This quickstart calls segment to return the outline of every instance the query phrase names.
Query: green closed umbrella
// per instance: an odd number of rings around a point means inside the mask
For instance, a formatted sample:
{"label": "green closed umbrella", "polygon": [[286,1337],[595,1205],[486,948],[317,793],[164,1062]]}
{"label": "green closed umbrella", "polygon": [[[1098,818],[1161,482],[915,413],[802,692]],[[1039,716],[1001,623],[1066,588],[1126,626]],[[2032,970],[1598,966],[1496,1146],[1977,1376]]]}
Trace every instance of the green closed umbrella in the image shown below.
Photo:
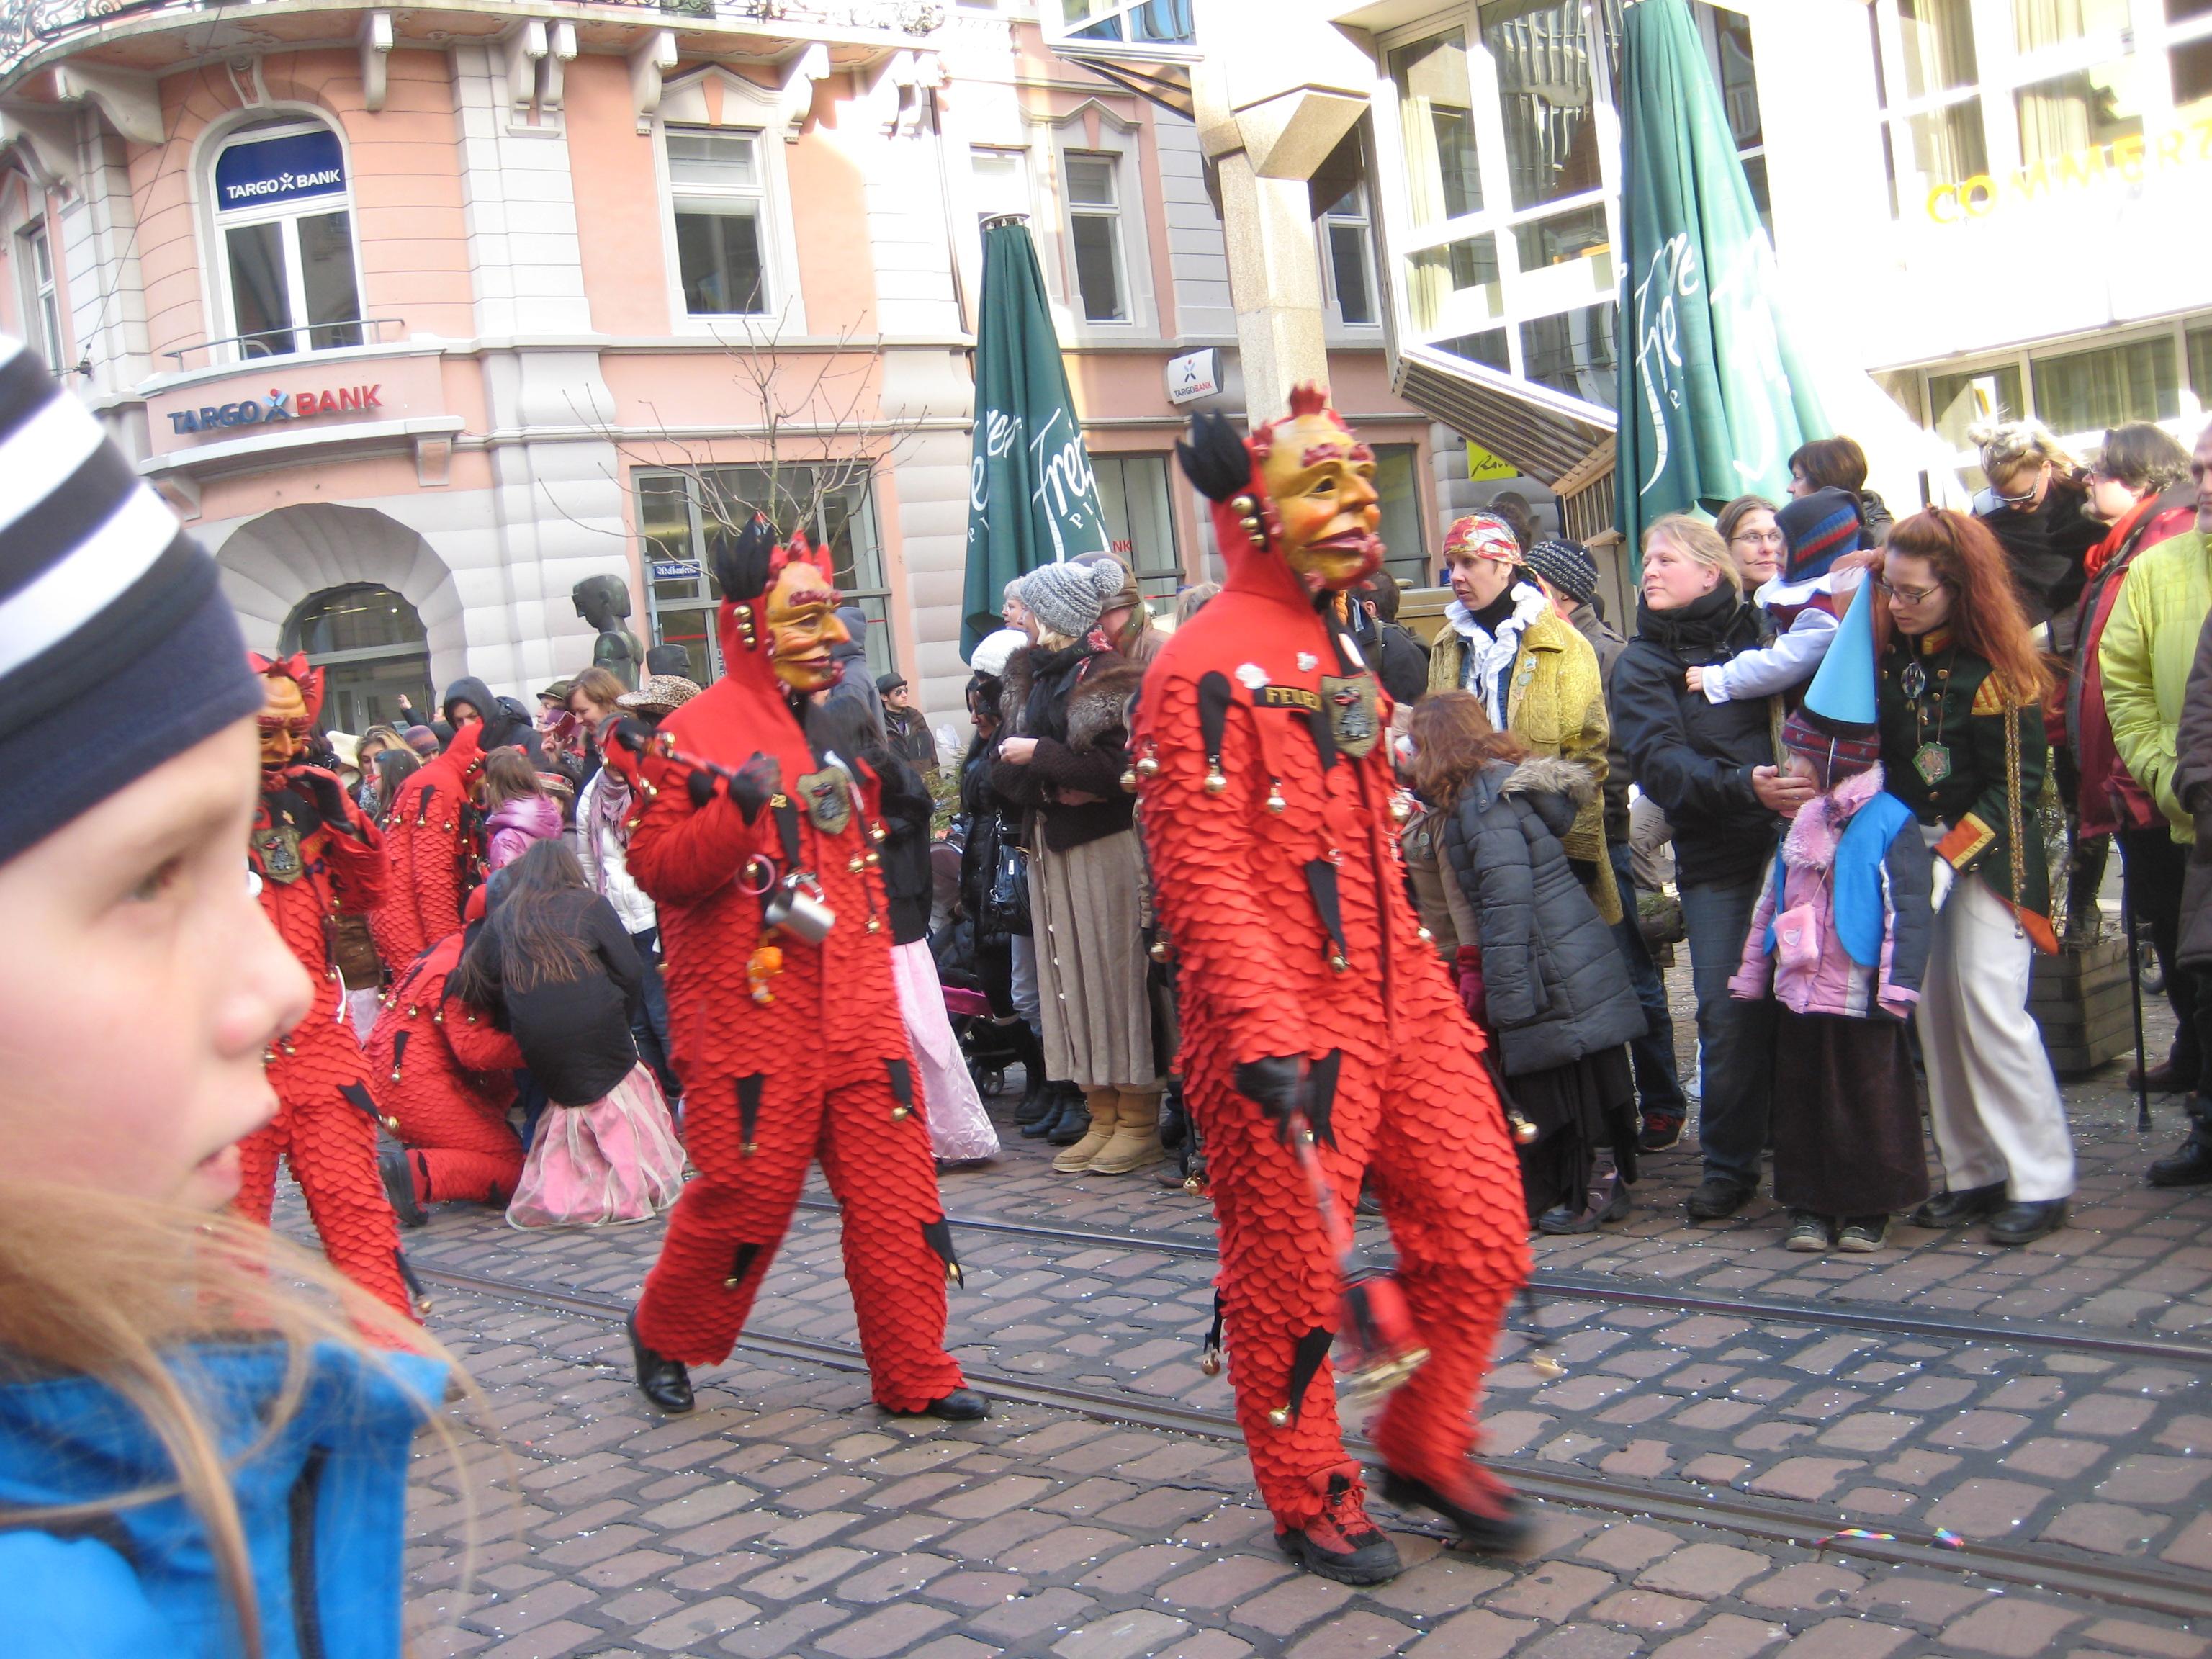
{"label": "green closed umbrella", "polygon": [[1774,253],[1751,196],[1721,99],[1686,0],[1639,0],[1626,13],[1621,75],[1623,252],[1621,356],[1616,496],[1619,522],[1633,568],[1639,568],[1643,528],[1667,513],[1718,507],[1747,492],[1780,501],[1789,482],[1788,457],[1803,441],[1828,430],[1814,386],[1790,343],[1777,301]]}
{"label": "green closed umbrella", "polygon": [[962,637],[963,659],[998,623],[1005,583],[1046,563],[1109,550],[1097,484],[1085,449],[1030,233],[1019,218],[991,221],[984,231],[984,270],[977,313],[975,420]]}

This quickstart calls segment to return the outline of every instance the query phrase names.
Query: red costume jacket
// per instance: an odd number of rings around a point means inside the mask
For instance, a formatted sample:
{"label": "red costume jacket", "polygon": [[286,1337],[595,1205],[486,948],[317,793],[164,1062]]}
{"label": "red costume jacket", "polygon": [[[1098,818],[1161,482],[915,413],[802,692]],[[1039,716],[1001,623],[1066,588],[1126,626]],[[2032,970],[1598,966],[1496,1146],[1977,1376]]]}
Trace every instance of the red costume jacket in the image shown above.
{"label": "red costume jacket", "polygon": [[397,793],[385,832],[388,878],[384,901],[370,913],[371,931],[387,972],[396,975],[432,945],[459,927],[467,894],[483,879],[482,829],[469,791],[482,770],[481,725],[461,726],[447,750],[409,777]]}
{"label": "red costume jacket", "polygon": [[1342,1449],[1326,1353],[1340,1312],[1340,1273],[1308,1184],[1273,1120],[1237,1086],[1237,1066],[1282,1056],[1310,1061],[1316,1150],[1346,1224],[1365,1176],[1382,1197],[1401,1259],[1398,1278],[1431,1357],[1390,1397],[1372,1432],[1391,1469],[1453,1490],[1469,1480],[1474,1402],[1504,1309],[1528,1263],[1518,1168],[1475,1030],[1409,906],[1398,848],[1386,694],[1275,547],[1257,468],[1243,494],[1213,509],[1228,574],[1223,592],[1173,635],[1146,672],[1133,730],[1142,827],[1177,973],[1187,1095],[1205,1133],[1212,1189],[1222,1230],[1221,1304],[1240,1420],[1262,1496],[1282,1528],[1304,1528],[1321,1510],[1330,1476],[1357,1472]]}
{"label": "red costume jacket", "polygon": [[[289,1158],[330,1261],[346,1275],[411,1317],[414,1308],[399,1266],[397,1224],[375,1168],[379,1111],[363,1054],[344,1015],[343,987],[331,955],[331,927],[340,913],[371,911],[383,899],[386,865],[379,832],[332,775],[296,765],[269,777],[249,839],[249,859],[260,880],[259,902],[287,946],[315,980],[315,994],[308,1016],[266,1053],[267,1074],[281,1103],[278,1117],[241,1144],[240,1211],[264,1224],[271,1214],[278,1158]],[[313,776],[327,780],[344,805],[350,835],[315,821],[302,830],[300,798],[284,787],[288,780]]]}
{"label": "red costume jacket", "polygon": [[418,1203],[465,1199],[501,1206],[512,1196],[524,1163],[525,1150],[505,1115],[517,1095],[513,1073],[525,1064],[513,1036],[495,1028],[491,1015],[450,995],[446,983],[460,959],[469,935],[464,929],[448,934],[404,969],[387,994],[365,1048],[384,1109],[398,1124],[397,1137],[408,1150]]}

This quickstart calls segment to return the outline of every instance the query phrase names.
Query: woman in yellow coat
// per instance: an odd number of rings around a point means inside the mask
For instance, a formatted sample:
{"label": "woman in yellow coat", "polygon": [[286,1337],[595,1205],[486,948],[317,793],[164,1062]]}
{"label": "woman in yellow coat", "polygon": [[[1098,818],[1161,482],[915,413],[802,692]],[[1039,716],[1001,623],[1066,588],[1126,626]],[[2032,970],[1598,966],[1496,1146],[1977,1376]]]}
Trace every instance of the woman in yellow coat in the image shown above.
{"label": "woman in yellow coat", "polygon": [[[1504,519],[1476,514],[1455,520],[1446,536],[1444,550],[1454,599],[1447,606],[1445,624],[1431,641],[1429,690],[1468,690],[1480,698],[1494,725],[1518,738],[1534,757],[1567,759],[1588,768],[1594,787],[1601,787],[1607,775],[1608,721],[1599,664],[1590,644],[1552,605],[1539,584],[1527,575],[1519,542]],[[1605,846],[1601,793],[1590,795],[1564,841],[1565,849],[1607,924],[1620,921],[1622,908]]]}

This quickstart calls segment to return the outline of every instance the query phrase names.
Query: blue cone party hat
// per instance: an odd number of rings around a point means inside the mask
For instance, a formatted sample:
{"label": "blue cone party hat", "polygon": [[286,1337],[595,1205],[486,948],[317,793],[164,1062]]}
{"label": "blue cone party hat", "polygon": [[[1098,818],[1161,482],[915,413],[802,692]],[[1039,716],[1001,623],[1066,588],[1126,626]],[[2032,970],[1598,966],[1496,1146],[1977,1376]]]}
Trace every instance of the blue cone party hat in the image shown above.
{"label": "blue cone party hat", "polygon": [[1877,724],[1875,665],[1872,618],[1872,580],[1862,580],[1806,694],[1802,706],[1808,715],[1832,731],[1872,728]]}

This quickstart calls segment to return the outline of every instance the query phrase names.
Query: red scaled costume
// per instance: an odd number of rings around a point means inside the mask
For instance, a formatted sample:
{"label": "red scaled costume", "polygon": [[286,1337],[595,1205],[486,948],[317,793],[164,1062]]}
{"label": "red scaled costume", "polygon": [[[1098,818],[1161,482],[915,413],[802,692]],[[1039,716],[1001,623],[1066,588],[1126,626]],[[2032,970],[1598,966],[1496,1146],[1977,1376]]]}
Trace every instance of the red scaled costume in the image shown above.
{"label": "red scaled costume", "polygon": [[458,729],[448,748],[408,778],[395,796],[385,833],[388,875],[383,902],[369,915],[372,934],[387,973],[396,976],[428,947],[460,927],[465,902],[484,878],[482,818],[471,793],[482,771],[481,723],[472,721]]}
{"label": "red scaled costume", "polygon": [[[1430,1357],[1390,1397],[1371,1431],[1389,1470],[1503,1522],[1514,1512],[1510,1495],[1470,1462],[1476,1396],[1504,1309],[1528,1264],[1516,1158],[1482,1056],[1483,1046],[1409,908],[1398,855],[1387,699],[1334,619],[1332,592],[1374,567],[1372,459],[1310,386],[1294,395],[1292,416],[1242,443],[1223,422],[1200,423],[1184,465],[1210,496],[1228,574],[1223,592],[1173,635],[1147,672],[1134,731],[1142,825],[1178,972],[1186,1091],[1203,1133],[1222,1237],[1220,1287],[1237,1411],[1261,1495],[1284,1534],[1358,1522],[1358,1479],[1343,1448],[1326,1347],[1337,1321],[1340,1279],[1309,1185],[1243,1068],[1310,1069],[1309,1111],[1323,1168],[1346,1218],[1365,1176],[1381,1198],[1401,1259],[1399,1279]],[[1294,566],[1269,482],[1305,513],[1323,569]],[[1348,501],[1311,517],[1317,478]]]}
{"label": "red scaled costume", "polygon": [[259,902],[286,945],[316,981],[309,1015],[265,1053],[266,1072],[280,1103],[276,1118],[241,1143],[240,1213],[266,1225],[271,1214],[278,1161],[287,1159],[332,1266],[396,1309],[412,1316],[396,1220],[377,1170],[379,1113],[364,1055],[344,1012],[342,985],[331,956],[331,928],[338,914],[368,912],[382,896],[385,865],[379,833],[332,773],[295,763],[320,701],[322,675],[298,656],[276,664],[257,656],[249,659],[269,684],[269,702],[262,718],[263,792],[249,839],[249,859],[260,884]]}
{"label": "red scaled costume", "polygon": [[[385,1109],[396,1122],[417,1205],[464,1200],[503,1207],[513,1195],[525,1162],[525,1150],[506,1117],[517,1093],[512,1073],[526,1063],[512,1036],[495,1029],[490,1014],[447,994],[447,981],[459,963],[471,933],[465,929],[447,935],[401,972],[387,995],[365,1047]],[[481,918],[483,888],[471,899],[471,921]]]}
{"label": "red scaled costume", "polygon": [[[876,1401],[896,1412],[933,1410],[962,1387],[961,1371],[943,1347],[951,1247],[936,1185],[933,1150],[893,979],[888,908],[875,850],[882,838],[874,778],[817,761],[795,714],[787,684],[834,684],[835,592],[799,548],[780,548],[759,522],[715,553],[725,596],[718,623],[727,674],[647,734],[626,727],[628,742],[652,738],[641,760],[619,739],[608,746],[615,763],[640,775],[628,871],[659,907],[673,1057],[686,1084],[684,1141],[698,1176],[685,1188],[634,1316],[642,1384],[667,1409],[687,1409],[690,1397],[664,1401],[646,1380],[649,1363],[716,1364],[729,1354],[787,1229],[810,1161],[818,1158],[842,1210],[844,1263]],[[766,926],[763,905],[795,875],[836,916],[817,945]],[[784,660],[792,615],[807,636],[804,660]]]}

